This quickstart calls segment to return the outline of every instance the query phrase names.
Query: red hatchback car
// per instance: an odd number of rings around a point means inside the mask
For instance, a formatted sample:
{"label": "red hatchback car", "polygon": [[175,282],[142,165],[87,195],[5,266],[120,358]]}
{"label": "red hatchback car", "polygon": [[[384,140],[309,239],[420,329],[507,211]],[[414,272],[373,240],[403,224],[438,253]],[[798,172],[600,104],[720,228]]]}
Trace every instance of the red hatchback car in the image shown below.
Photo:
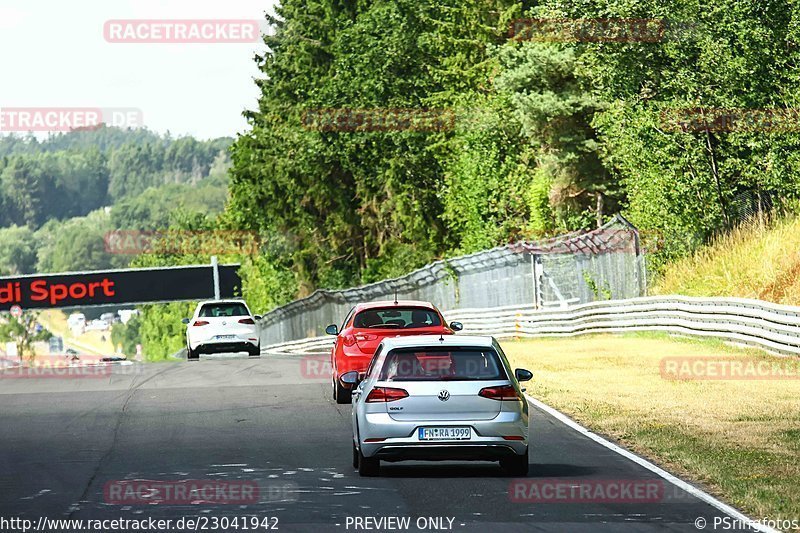
{"label": "red hatchback car", "polygon": [[350,371],[365,372],[377,347],[384,337],[394,336],[441,334],[449,335],[463,328],[457,321],[447,325],[441,312],[431,303],[419,301],[382,301],[355,305],[347,315],[340,330],[335,324],[326,327],[326,334],[338,335],[331,354],[333,398],[340,404],[351,403],[351,391],[343,387],[338,378],[343,374]]}

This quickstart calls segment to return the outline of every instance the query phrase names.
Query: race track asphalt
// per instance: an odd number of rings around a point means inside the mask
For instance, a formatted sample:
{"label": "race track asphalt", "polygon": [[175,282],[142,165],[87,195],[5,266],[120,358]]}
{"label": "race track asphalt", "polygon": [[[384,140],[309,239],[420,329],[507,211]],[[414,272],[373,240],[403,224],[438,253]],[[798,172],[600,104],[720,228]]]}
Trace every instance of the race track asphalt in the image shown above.
{"label": "race track asphalt", "polygon": [[[333,403],[327,381],[319,375],[316,358],[265,355],[258,359],[231,355],[201,358],[200,362],[181,362],[111,367],[111,372],[60,378],[0,373],[0,518],[39,519],[172,519],[203,517],[208,531],[264,531],[253,527],[255,516],[262,526],[266,517],[275,517],[280,531],[694,531],[697,517],[704,517],[709,525],[720,511],[669,484],[642,467],[579,434],[547,414],[531,407],[531,470],[525,486],[539,489],[576,486],[600,487],[606,497],[565,498],[539,493],[542,501],[513,501],[510,490],[515,480],[505,476],[494,463],[383,463],[380,478],[360,478],[351,465],[350,406]],[[148,503],[147,495],[111,493],[132,480],[190,483],[196,481],[243,482],[245,487],[257,487],[257,496],[229,502],[180,499],[169,503]],[[642,486],[649,480],[662,485],[656,498],[613,498],[608,488],[627,484]],[[394,522],[366,521],[368,517],[409,519],[408,530]],[[236,516],[241,520],[235,528],[230,521]],[[535,381],[527,387],[535,397]]]}

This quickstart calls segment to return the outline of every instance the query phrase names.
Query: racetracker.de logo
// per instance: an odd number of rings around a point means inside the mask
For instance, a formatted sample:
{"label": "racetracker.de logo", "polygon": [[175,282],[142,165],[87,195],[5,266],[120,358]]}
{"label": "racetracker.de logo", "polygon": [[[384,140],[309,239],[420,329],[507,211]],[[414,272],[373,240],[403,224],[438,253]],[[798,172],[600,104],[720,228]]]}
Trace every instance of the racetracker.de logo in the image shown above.
{"label": "racetracker.de logo", "polygon": [[190,19],[180,20],[109,20],[105,22],[103,31],[105,40],[110,43],[251,43],[258,42],[260,38],[259,21],[246,19],[226,20],[194,20]]}
{"label": "racetracker.de logo", "polygon": [[694,108],[675,108],[662,110],[660,114],[661,127],[667,132],[688,132],[692,133],[709,132],[721,133],[742,132],[784,133],[800,131],[800,111],[796,108],[766,108],[762,109],[728,108],[710,108],[696,107]]}
{"label": "racetracker.de logo", "polygon": [[511,482],[509,489],[509,495],[512,502],[517,503],[653,503],[663,501],[665,493],[664,481],[657,479],[570,479],[546,478],[544,479],[518,479]]}
{"label": "racetracker.de logo", "polygon": [[399,108],[385,109],[377,108],[367,109],[327,108],[325,109],[311,109],[304,112],[302,118],[303,127],[308,130],[326,132],[376,132],[399,131],[424,132],[449,131],[455,128],[455,115],[453,111],[448,109],[427,109]]}
{"label": "racetracker.de logo", "polygon": [[519,41],[528,40],[539,42],[657,42],[663,40],[666,21],[659,19],[598,18],[594,19],[546,18],[531,19],[518,19],[511,22],[509,29],[509,38]]}
{"label": "racetracker.de logo", "polygon": [[142,110],[135,108],[66,107],[0,107],[0,132],[66,132],[85,129],[95,129],[103,125],[122,128],[136,128],[144,126]]}
{"label": "racetracker.de logo", "polygon": [[329,380],[332,375],[332,364],[331,366],[330,356],[325,355],[306,356],[300,359],[300,371],[301,375],[304,379],[317,380]]}
{"label": "racetracker.de logo", "polygon": [[190,504],[250,504],[260,502],[260,491],[259,484],[252,480],[237,480],[231,481],[209,480],[185,480],[165,481],[143,480],[117,480],[107,482],[104,486],[104,499],[107,504],[118,505],[161,504],[173,505]]}
{"label": "racetracker.de logo", "polygon": [[202,231],[166,230],[147,231],[137,230],[115,230],[105,233],[104,238],[104,247],[106,252],[114,254],[130,255],[147,254],[186,254],[219,255],[237,254],[252,255],[257,254],[259,247],[259,240],[256,232],[219,230]]}
{"label": "racetracker.de logo", "polygon": [[79,356],[57,355],[37,356],[31,361],[26,361],[22,364],[13,368],[0,372],[0,379],[81,379],[106,378],[112,374],[112,366],[106,362],[102,361],[103,356],[88,355],[84,354]]}

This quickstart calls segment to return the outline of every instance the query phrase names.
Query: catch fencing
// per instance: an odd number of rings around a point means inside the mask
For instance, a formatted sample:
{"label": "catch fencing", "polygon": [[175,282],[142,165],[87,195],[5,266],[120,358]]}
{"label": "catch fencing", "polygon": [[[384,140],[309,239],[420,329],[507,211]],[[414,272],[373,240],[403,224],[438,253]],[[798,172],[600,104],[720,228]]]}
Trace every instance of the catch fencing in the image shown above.
{"label": "catch fencing", "polygon": [[260,322],[262,346],[321,336],[327,324],[340,323],[355,303],[381,300],[408,299],[434,302],[443,312],[459,309],[484,309],[512,306],[528,306],[533,309],[562,308],[571,305],[612,298],[621,299],[646,295],[646,275],[643,251],[638,230],[619,214],[602,227],[589,232],[576,232],[537,242],[519,242],[472,254],[435,262],[402,277],[344,290],[319,290],[306,297],[277,308],[266,314]]}
{"label": "catch fencing", "polygon": [[[738,298],[704,298],[680,296],[655,296],[609,301],[599,301],[573,306],[563,309],[537,309],[530,305],[500,307],[491,309],[476,308],[456,310],[444,313],[448,321],[461,321],[464,326],[463,334],[490,335],[500,338],[553,337],[600,333],[643,331],[661,331],[692,336],[720,338],[733,343],[756,347],[777,355],[800,355],[800,307],[786,306],[757,300]],[[287,354],[328,353],[333,343],[333,336],[313,338],[267,347],[265,352]]]}

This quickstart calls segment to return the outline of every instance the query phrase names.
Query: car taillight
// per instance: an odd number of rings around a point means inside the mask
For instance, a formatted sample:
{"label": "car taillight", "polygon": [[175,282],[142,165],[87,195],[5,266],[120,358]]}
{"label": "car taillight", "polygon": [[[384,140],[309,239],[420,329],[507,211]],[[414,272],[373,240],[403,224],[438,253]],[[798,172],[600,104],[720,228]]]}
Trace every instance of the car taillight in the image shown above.
{"label": "car taillight", "polygon": [[383,387],[374,387],[366,398],[366,403],[381,402],[389,402],[399,400],[408,397],[407,391],[403,389]]}
{"label": "car taillight", "polygon": [[208,325],[209,323],[208,321],[196,320],[193,324],[193,326],[201,326]]}
{"label": "car taillight", "polygon": [[237,321],[241,324],[255,325],[255,323],[253,319],[251,318],[247,318]]}
{"label": "car taillight", "polygon": [[479,396],[490,399],[501,401],[518,401],[522,399],[514,387],[509,385],[504,386],[492,387],[487,387],[480,390]]}
{"label": "car taillight", "polygon": [[353,346],[356,342],[355,336],[351,335],[353,334],[349,334],[345,336],[344,335],[343,341],[344,345],[350,347],[348,346]]}

